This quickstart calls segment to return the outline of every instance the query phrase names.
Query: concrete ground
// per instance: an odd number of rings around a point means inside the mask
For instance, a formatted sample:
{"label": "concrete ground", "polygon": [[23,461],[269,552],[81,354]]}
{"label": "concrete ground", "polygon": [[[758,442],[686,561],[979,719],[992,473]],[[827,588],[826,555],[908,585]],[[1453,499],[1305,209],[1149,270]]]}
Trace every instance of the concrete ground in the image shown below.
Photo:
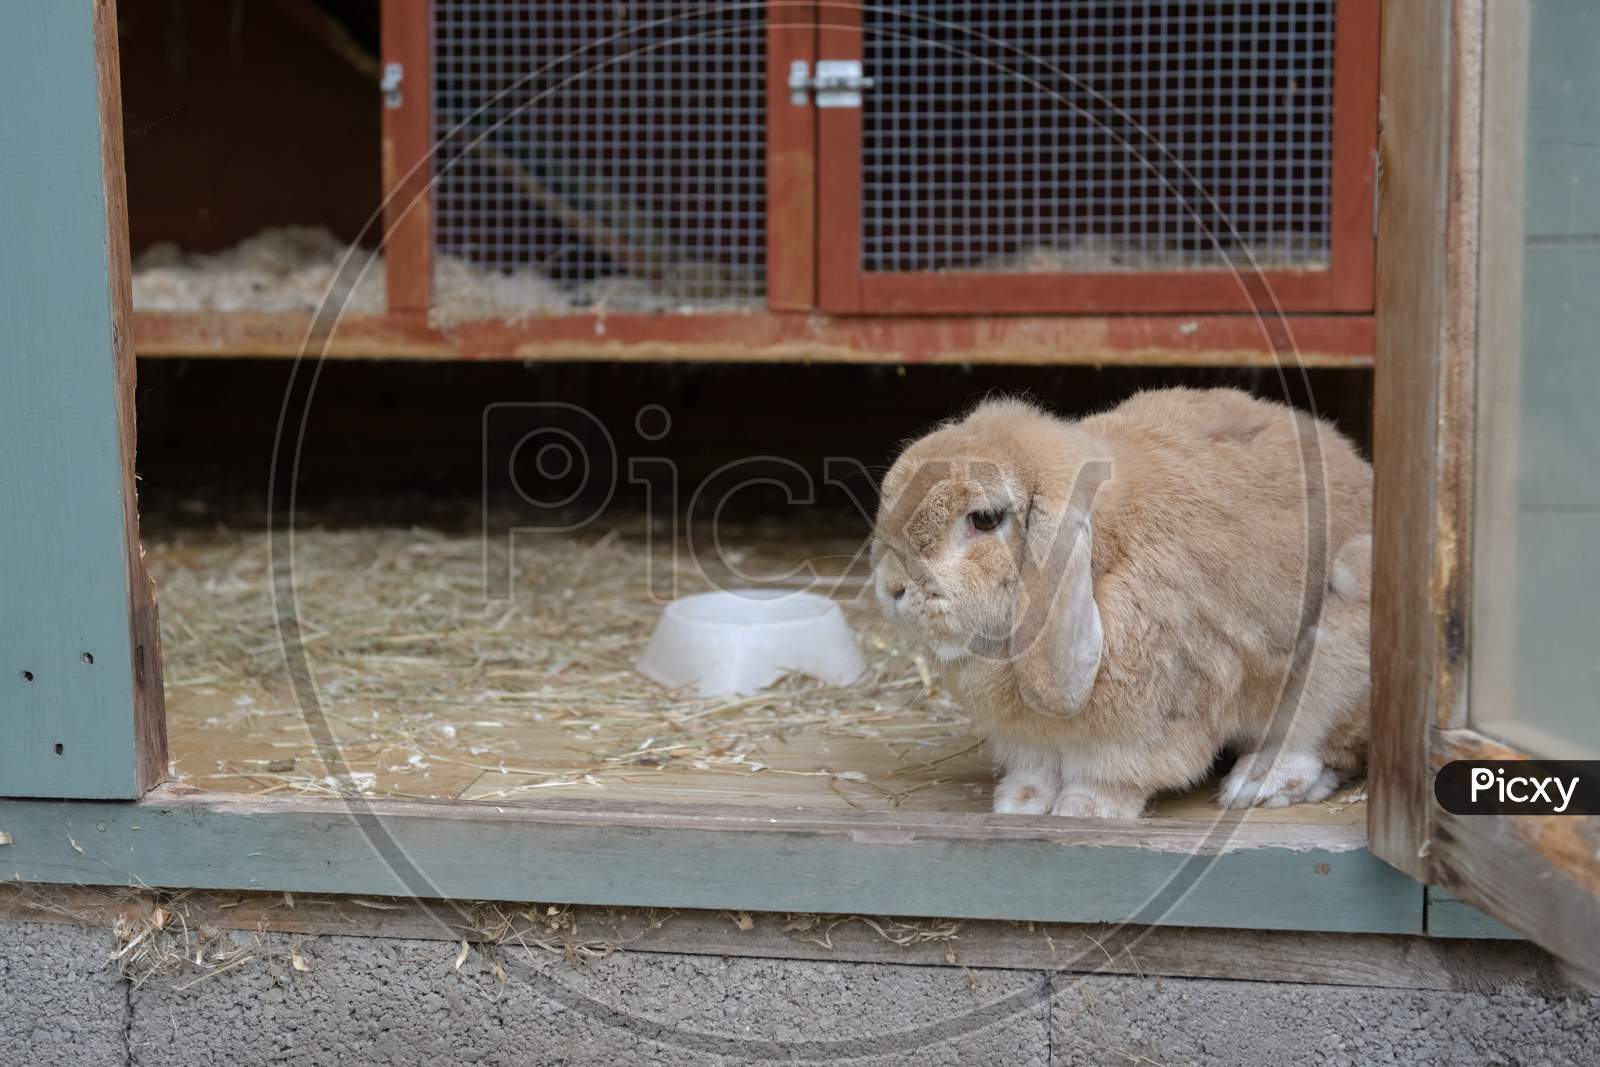
{"label": "concrete ground", "polygon": [[183,969],[130,983],[105,963],[114,950],[110,932],[67,925],[0,924],[0,1067],[199,1065],[502,1064],[730,1064],[769,1061],[979,1065],[1127,1064],[1590,1064],[1600,1061],[1600,998],[1561,1000],[1514,992],[1483,994],[1183,979],[1069,976],[1044,972],[716,957],[630,952],[575,965],[558,956],[519,948],[470,953],[457,969],[459,946],[431,940],[228,936],[250,945],[249,959],[226,971]]}

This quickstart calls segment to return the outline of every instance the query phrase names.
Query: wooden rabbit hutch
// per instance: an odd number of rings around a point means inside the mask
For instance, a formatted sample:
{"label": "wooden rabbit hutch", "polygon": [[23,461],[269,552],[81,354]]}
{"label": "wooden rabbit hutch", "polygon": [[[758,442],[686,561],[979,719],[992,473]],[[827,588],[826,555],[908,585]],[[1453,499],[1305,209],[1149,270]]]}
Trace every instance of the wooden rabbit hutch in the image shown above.
{"label": "wooden rabbit hutch", "polygon": [[[249,5],[249,32],[267,36],[227,66],[239,32],[221,11],[194,15],[192,89],[215,97],[197,106],[157,90],[128,93],[142,130],[129,147],[133,199],[173,204],[199,171],[225,183],[234,154],[241,189],[284,183],[304,196],[299,216],[285,213],[283,191],[264,196],[256,226],[321,226],[382,254],[356,279],[337,329],[317,331],[328,355],[494,359],[838,360],[892,362],[1271,365],[1286,346],[1306,365],[1366,366],[1372,353],[1377,4],[1371,1],[917,6],[784,3],[594,5],[391,0],[380,7],[343,4],[344,24],[306,2]],[[219,223],[208,228],[135,223],[137,348],[148,355],[296,354],[321,291],[279,301],[262,281],[259,301],[208,298],[205,259],[184,262],[199,292],[162,290],[173,254],[149,256],[149,247],[195,235],[210,252],[254,236],[244,207],[215,187],[195,191]],[[170,82],[164,30],[146,14],[133,34],[146,82]],[[299,75],[268,124],[256,119],[288,59]],[[357,179],[376,183],[381,168],[383,214],[363,229]],[[263,148],[223,149],[238,121],[263,128]],[[381,56],[365,52],[350,28],[381,18]],[[1285,327],[1265,331],[1252,316],[1268,287]],[[264,182],[272,152],[295,165]]]}
{"label": "wooden rabbit hutch", "polygon": [[[1459,28],[1484,23],[1481,3],[1387,11],[1381,37],[1376,0],[1190,0],[1133,4],[869,5],[856,2],[602,5],[478,0],[328,4],[276,1],[200,11],[178,30],[125,10],[122,69],[145,79],[127,89],[132,270],[122,260],[115,62],[101,3],[100,111],[76,148],[107,173],[111,259],[101,231],[79,234],[77,270],[50,283],[112,307],[85,324],[125,377],[102,380],[95,466],[109,508],[80,549],[106,564],[91,576],[37,536],[34,599],[69,615],[12,675],[34,749],[0,749],[0,794],[0,805],[1,855],[19,880],[408,897],[1450,936],[1494,928],[1415,874],[1482,902],[1471,877],[1365,846],[1427,773],[1420,728],[1437,599],[1403,564],[1428,555],[1435,516],[1405,502],[1460,473],[1428,466],[1443,444],[1416,439],[1414,404],[1460,404],[1472,394],[1434,392],[1457,279],[1443,265],[1467,223],[1454,175],[1479,172],[1478,155],[1427,153],[1479,121],[1481,98],[1442,75],[1482,76]],[[859,540],[755,532],[711,560],[673,555],[679,530],[620,521],[503,554],[491,537],[394,526],[368,536],[301,528],[157,539],[141,557],[133,498],[130,338],[139,356],[617,363],[621,361],[1259,367],[1293,377],[1312,367],[1378,375],[1380,628],[1408,634],[1415,660],[1378,659],[1378,777],[1325,803],[1221,817],[1204,794],[1167,798],[1136,822],[990,816],[987,758],[927,669],[873,619]],[[666,589],[680,593],[727,578],[781,585],[804,566],[848,603],[874,672],[857,693],[787,682],[746,701],[694,701],[649,689],[627,669]],[[261,81],[272,53],[194,47],[192,106],[152,90],[174,34],[230,40],[239,11],[305,61],[300,84],[277,91]],[[209,172],[193,211],[139,209],[160,196],[163,154],[223,145],[241,108],[274,104],[299,110]],[[1385,118],[1417,138],[1384,145],[1384,204],[1377,203],[1379,74],[1428,87]],[[316,150],[275,180],[257,170],[309,121]],[[1397,303],[1412,275],[1395,250],[1439,273],[1432,303]],[[132,605],[132,625],[85,647],[81,620]],[[222,211],[229,165],[249,184],[290,187]],[[163,642],[148,611],[147,565],[160,585]],[[643,408],[631,430],[646,443],[666,433]],[[85,456],[70,434],[30,454]],[[94,377],[88,358],[38,372]],[[257,95],[243,106],[219,90],[237,81]],[[316,129],[318,107],[348,126]],[[72,699],[49,687],[72,669]]]}

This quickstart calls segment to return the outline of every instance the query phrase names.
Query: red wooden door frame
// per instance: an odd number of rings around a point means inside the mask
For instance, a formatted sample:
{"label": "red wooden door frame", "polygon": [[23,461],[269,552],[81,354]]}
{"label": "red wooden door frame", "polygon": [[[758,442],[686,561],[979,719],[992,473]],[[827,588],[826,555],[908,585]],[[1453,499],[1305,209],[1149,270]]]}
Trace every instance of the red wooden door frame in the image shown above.
{"label": "red wooden door frame", "polygon": [[383,65],[399,64],[402,75],[397,99],[383,102],[382,139],[383,213],[387,308],[390,313],[424,317],[432,302],[433,235],[432,230],[433,174],[431,0],[383,0],[381,11],[381,48]]}
{"label": "red wooden door frame", "polygon": [[[1374,260],[1373,207],[1378,98],[1379,0],[1339,0],[1335,17],[1333,165],[1331,187],[1329,268],[1316,271],[1270,270],[1248,279],[1226,269],[1159,272],[1052,273],[868,272],[862,266],[863,113],[856,108],[790,109],[769,116],[769,125],[799,127],[798,110],[813,112],[817,135],[817,289],[821,310],[838,313],[920,314],[955,313],[1180,313],[1257,311],[1266,299],[1285,312],[1371,312]],[[821,7],[815,56],[829,59],[863,59],[862,0],[827,0]]]}
{"label": "red wooden door frame", "polygon": [[[1242,279],[1228,270],[1143,273],[868,273],[861,268],[862,115],[859,109],[822,109],[790,103],[789,64],[801,60],[814,72],[816,59],[862,57],[862,0],[769,0],[767,43],[767,285],[769,310],[891,314],[1060,314],[1249,312],[1269,293],[1286,312],[1371,312],[1373,301],[1373,206],[1377,112],[1378,0],[1341,0],[1336,15],[1330,269],[1312,272],[1268,271],[1256,279]],[[390,313],[425,314],[432,300],[432,62],[428,0],[383,0],[383,60],[404,66],[399,107],[384,107],[383,158],[388,305]]]}
{"label": "red wooden door frame", "polygon": [[773,311],[808,311],[816,307],[817,253],[816,181],[816,108],[792,103],[788,81],[791,64],[802,61],[809,72],[815,65],[817,38],[817,5],[789,0],[767,0],[766,110],[766,275],[767,307]]}
{"label": "red wooden door frame", "polygon": [[[432,301],[434,175],[442,161],[435,159],[433,135],[431,0],[381,0],[383,65],[399,63],[403,72],[399,99],[383,108],[383,176],[387,311],[412,316],[426,313]],[[816,308],[816,126],[813,107],[792,105],[787,81],[791,62],[802,61],[812,68],[816,52],[817,5],[796,0],[768,0],[767,51],[767,303],[772,311],[808,311]]]}

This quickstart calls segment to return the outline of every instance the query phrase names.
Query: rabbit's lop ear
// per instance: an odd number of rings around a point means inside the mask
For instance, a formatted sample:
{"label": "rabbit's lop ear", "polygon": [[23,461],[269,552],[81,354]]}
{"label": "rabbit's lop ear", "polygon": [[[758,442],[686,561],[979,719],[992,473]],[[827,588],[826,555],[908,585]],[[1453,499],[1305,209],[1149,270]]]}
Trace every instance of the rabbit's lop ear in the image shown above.
{"label": "rabbit's lop ear", "polygon": [[1054,509],[1037,497],[1029,502],[1017,599],[1010,641],[1011,660],[1024,701],[1038,713],[1068,718],[1080,712],[1089,699],[1103,652],[1104,633],[1092,581],[1092,526],[1087,510],[1069,506]]}

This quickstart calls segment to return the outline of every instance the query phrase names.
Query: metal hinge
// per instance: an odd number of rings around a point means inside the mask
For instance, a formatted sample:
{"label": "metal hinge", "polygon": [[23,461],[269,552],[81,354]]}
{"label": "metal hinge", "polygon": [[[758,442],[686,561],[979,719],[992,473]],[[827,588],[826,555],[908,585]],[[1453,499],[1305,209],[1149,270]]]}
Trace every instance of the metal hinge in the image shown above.
{"label": "metal hinge", "polygon": [[397,62],[391,62],[384,65],[379,87],[383,94],[384,106],[390,109],[399,109],[402,105],[403,99],[401,91],[401,86],[403,78],[403,65]]}
{"label": "metal hinge", "polygon": [[815,103],[818,108],[859,108],[862,103],[862,91],[874,88],[874,79],[863,76],[863,64],[857,60],[818,60],[815,77],[810,76],[808,62],[801,60],[791,62],[788,84],[792,105],[801,106],[806,104],[811,93],[815,93]]}

